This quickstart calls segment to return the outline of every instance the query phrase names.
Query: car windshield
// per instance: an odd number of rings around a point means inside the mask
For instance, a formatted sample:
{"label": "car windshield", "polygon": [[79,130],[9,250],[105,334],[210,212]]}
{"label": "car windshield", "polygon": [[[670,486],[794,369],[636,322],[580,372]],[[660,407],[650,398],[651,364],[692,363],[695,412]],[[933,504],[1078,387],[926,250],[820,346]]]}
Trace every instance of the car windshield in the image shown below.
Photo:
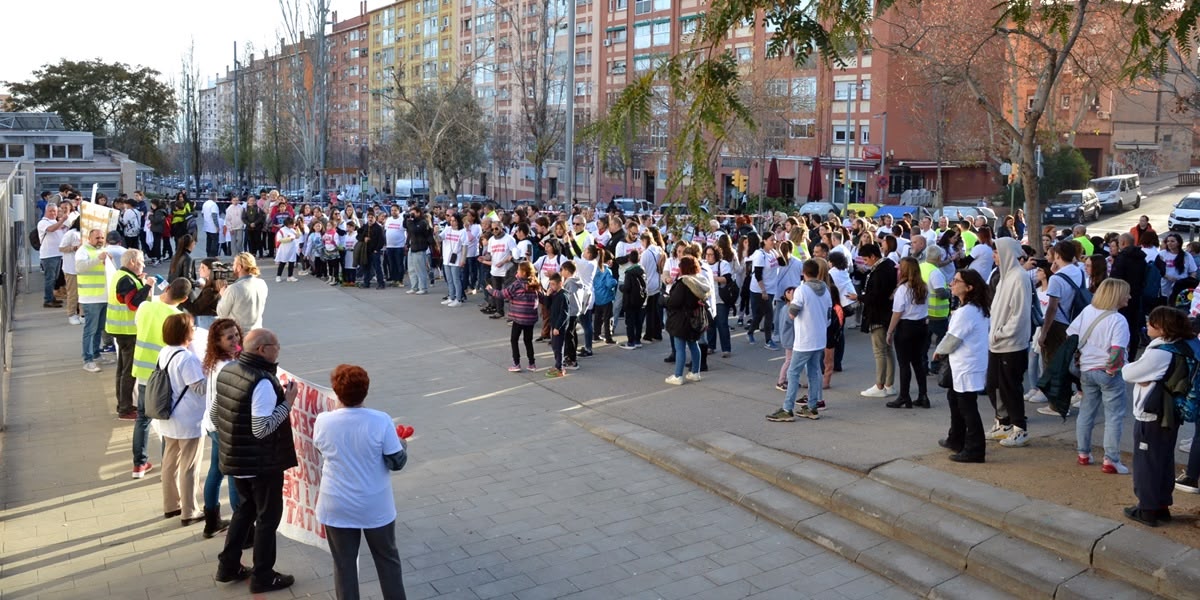
{"label": "car windshield", "polygon": [[1179,203],[1176,208],[1188,210],[1200,210],[1200,197],[1185,197]]}
{"label": "car windshield", "polygon": [[1080,204],[1082,201],[1082,194],[1076,192],[1074,193],[1061,193],[1050,203],[1059,205]]}
{"label": "car windshield", "polygon": [[1089,185],[1095,192],[1111,192],[1118,191],[1121,183],[1117,180],[1092,180]]}

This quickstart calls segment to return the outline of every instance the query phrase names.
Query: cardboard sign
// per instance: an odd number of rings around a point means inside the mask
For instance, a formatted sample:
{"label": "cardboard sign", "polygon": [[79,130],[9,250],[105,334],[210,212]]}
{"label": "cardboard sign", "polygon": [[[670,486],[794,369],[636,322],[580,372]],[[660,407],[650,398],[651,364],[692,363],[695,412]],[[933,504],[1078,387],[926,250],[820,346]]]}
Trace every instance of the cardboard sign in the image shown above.
{"label": "cardboard sign", "polygon": [[120,214],[117,210],[90,202],[85,200],[80,207],[80,230],[85,239],[92,229],[100,229],[107,237],[108,233],[117,229]]}
{"label": "cardboard sign", "polygon": [[313,428],[318,414],[340,408],[341,405],[332,389],[318,385],[298,377],[279,367],[277,374],[280,381],[285,387],[289,381],[294,381],[299,388],[290,413],[290,419],[298,462],[298,466],[284,472],[283,499],[284,505],[282,519],[278,529],[279,533],[298,542],[327,549],[324,528],[317,520],[315,511],[319,492],[321,472],[320,456],[313,443]]}

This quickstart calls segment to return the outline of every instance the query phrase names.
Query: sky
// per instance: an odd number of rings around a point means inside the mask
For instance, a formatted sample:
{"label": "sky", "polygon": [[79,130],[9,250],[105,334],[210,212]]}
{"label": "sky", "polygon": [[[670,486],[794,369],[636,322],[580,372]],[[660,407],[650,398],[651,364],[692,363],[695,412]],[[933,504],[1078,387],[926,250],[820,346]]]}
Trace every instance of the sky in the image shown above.
{"label": "sky", "polygon": [[[39,67],[65,58],[71,60],[99,59],[152,68],[162,73],[164,81],[180,79],[183,56],[194,41],[195,60],[202,83],[233,66],[233,43],[238,41],[240,57],[245,43],[252,43],[261,57],[263,47],[276,48],[284,30],[279,0],[3,0],[0,12],[4,24],[0,29],[5,48],[0,64],[0,94],[8,90],[3,82],[28,80]],[[358,14],[359,0],[328,0],[331,10],[338,10],[338,20],[344,20]],[[368,10],[388,4],[391,0],[368,0]],[[54,31],[64,32],[65,36],[55,41]]]}

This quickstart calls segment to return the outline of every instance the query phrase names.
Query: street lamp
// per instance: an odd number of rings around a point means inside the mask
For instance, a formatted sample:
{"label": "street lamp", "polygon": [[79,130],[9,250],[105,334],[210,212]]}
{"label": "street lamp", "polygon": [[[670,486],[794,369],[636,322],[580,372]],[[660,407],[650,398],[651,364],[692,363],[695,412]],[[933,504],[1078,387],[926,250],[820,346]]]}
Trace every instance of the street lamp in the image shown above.
{"label": "street lamp", "polygon": [[[882,119],[882,123],[880,159],[880,171],[881,179],[878,181],[883,181],[889,174],[886,167],[887,157],[887,150],[886,146],[887,136],[887,111],[872,116],[872,119]],[[879,189],[879,203],[883,205],[884,201],[885,186],[880,184]]]}

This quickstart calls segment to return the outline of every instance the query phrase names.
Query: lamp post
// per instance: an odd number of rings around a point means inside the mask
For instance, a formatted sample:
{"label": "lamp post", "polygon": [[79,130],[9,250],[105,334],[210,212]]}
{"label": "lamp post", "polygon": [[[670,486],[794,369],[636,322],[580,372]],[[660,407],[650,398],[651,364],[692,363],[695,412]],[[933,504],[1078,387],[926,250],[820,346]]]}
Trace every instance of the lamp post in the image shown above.
{"label": "lamp post", "polygon": [[[888,176],[886,165],[887,159],[887,150],[886,146],[887,136],[887,112],[885,111],[871,117],[874,119],[882,119],[882,123],[880,161],[880,169],[881,181]],[[885,185],[879,185],[879,203],[884,204]]]}
{"label": "lamp post", "polygon": [[844,210],[848,210],[848,206],[850,202],[850,185],[851,179],[850,164],[851,146],[853,134],[852,113],[853,102],[857,95],[858,82],[850,82],[847,84],[846,105],[846,128],[844,138],[845,147],[844,158],[844,178],[843,182]]}
{"label": "lamp post", "polygon": [[575,200],[575,142],[574,138],[575,130],[574,118],[575,102],[576,34],[576,0],[566,0],[568,7],[568,36],[566,69],[567,73],[566,81],[567,91],[567,116],[565,125],[566,165],[566,188],[565,205],[568,211],[573,211]]}

